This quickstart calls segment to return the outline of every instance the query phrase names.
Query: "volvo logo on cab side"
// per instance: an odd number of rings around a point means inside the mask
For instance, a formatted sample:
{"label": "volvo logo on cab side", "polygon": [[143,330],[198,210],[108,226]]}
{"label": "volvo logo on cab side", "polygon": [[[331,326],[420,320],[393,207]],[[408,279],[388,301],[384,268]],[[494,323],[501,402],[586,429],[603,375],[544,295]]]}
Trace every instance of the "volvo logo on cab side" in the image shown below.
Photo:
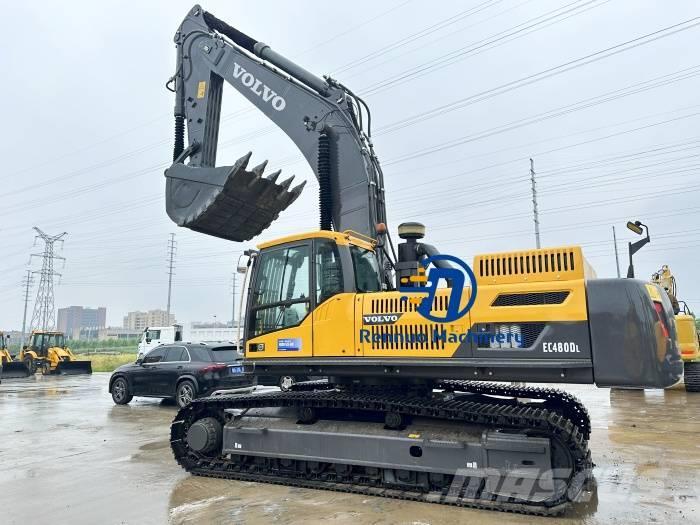
{"label": "volvo logo on cab side", "polygon": [[363,315],[363,324],[368,325],[393,324],[399,320],[403,313],[391,313],[389,314],[379,314]]}
{"label": "volvo logo on cab side", "polygon": [[240,80],[242,84],[250,89],[255,94],[266,102],[269,102],[275,110],[280,111],[284,110],[286,103],[285,99],[259,80],[237,63],[234,62],[233,77]]}

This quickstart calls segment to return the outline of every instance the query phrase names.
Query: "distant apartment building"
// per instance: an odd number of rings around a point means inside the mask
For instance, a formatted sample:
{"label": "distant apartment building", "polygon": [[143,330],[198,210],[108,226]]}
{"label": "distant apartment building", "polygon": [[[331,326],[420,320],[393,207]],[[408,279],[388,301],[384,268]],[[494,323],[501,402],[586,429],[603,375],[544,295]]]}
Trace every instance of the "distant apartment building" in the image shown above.
{"label": "distant apartment building", "polygon": [[97,339],[101,341],[114,339],[123,340],[132,340],[136,341],[141,335],[143,331],[137,330],[131,330],[121,327],[106,327],[98,331]]}
{"label": "distant apartment building", "polygon": [[129,330],[141,332],[148,327],[153,326],[168,326],[175,323],[175,316],[172,314],[168,315],[165,310],[156,309],[145,312],[138,311],[128,312],[123,321],[123,328]]}
{"label": "distant apartment building", "polygon": [[65,334],[68,338],[75,339],[80,339],[81,331],[87,328],[94,330],[106,327],[106,307],[88,308],[81,306],[71,306],[66,308],[59,308],[57,315],[57,329]]}

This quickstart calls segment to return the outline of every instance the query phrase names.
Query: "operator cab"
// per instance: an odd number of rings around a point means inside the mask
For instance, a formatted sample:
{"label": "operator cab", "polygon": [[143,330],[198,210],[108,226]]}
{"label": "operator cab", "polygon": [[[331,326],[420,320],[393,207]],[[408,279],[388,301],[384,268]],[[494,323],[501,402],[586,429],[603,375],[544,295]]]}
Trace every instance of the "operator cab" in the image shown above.
{"label": "operator cab", "polygon": [[352,232],[319,231],[306,234],[291,236],[260,245],[260,250],[254,256],[246,323],[246,334],[248,339],[272,332],[299,325],[311,312],[334,296],[343,293],[366,293],[383,291],[382,278],[375,250],[376,241]]}
{"label": "operator cab", "polygon": [[65,338],[63,333],[57,332],[40,332],[38,333],[34,333],[31,340],[30,347],[32,349],[41,357],[46,357],[49,348],[53,348],[57,347],[61,348],[65,348]]}

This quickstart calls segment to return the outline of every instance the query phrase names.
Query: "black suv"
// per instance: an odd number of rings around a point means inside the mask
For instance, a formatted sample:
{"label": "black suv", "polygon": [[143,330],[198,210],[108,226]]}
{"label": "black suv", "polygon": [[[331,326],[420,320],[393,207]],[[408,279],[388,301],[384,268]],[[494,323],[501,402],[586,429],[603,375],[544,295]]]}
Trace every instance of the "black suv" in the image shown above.
{"label": "black suv", "polygon": [[129,403],[134,396],[174,398],[179,406],[183,407],[195,398],[213,395],[220,395],[253,390],[256,384],[254,376],[243,372],[242,356],[232,344],[179,343],[156,347],[134,363],[124,365],[114,370],[109,383],[109,390],[115,403],[121,405]]}

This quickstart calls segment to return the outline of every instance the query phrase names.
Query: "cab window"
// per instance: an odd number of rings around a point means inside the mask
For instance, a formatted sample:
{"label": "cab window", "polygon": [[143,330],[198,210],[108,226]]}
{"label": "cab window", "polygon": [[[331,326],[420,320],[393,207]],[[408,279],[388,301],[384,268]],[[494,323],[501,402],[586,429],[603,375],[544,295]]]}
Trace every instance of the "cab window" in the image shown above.
{"label": "cab window", "polygon": [[149,342],[153,340],[159,340],[161,331],[159,330],[147,330],[146,335],[146,342]]}
{"label": "cab window", "polygon": [[343,292],[343,279],[342,270],[338,248],[335,242],[324,240],[315,240],[315,247],[316,296],[316,304],[318,305],[336,294]]}
{"label": "cab window", "polygon": [[38,349],[43,347],[44,341],[44,334],[34,334],[31,346]]}
{"label": "cab window", "polygon": [[256,284],[252,301],[252,312],[251,335],[256,336],[269,332],[297,325],[305,318],[310,309],[310,252],[308,244],[269,250],[262,253],[260,257]]}
{"label": "cab window", "polygon": [[381,291],[381,284],[382,280],[377,260],[375,254],[371,251],[355,246],[351,246],[350,249],[352,257],[355,277],[355,284],[357,291],[361,293]]}

